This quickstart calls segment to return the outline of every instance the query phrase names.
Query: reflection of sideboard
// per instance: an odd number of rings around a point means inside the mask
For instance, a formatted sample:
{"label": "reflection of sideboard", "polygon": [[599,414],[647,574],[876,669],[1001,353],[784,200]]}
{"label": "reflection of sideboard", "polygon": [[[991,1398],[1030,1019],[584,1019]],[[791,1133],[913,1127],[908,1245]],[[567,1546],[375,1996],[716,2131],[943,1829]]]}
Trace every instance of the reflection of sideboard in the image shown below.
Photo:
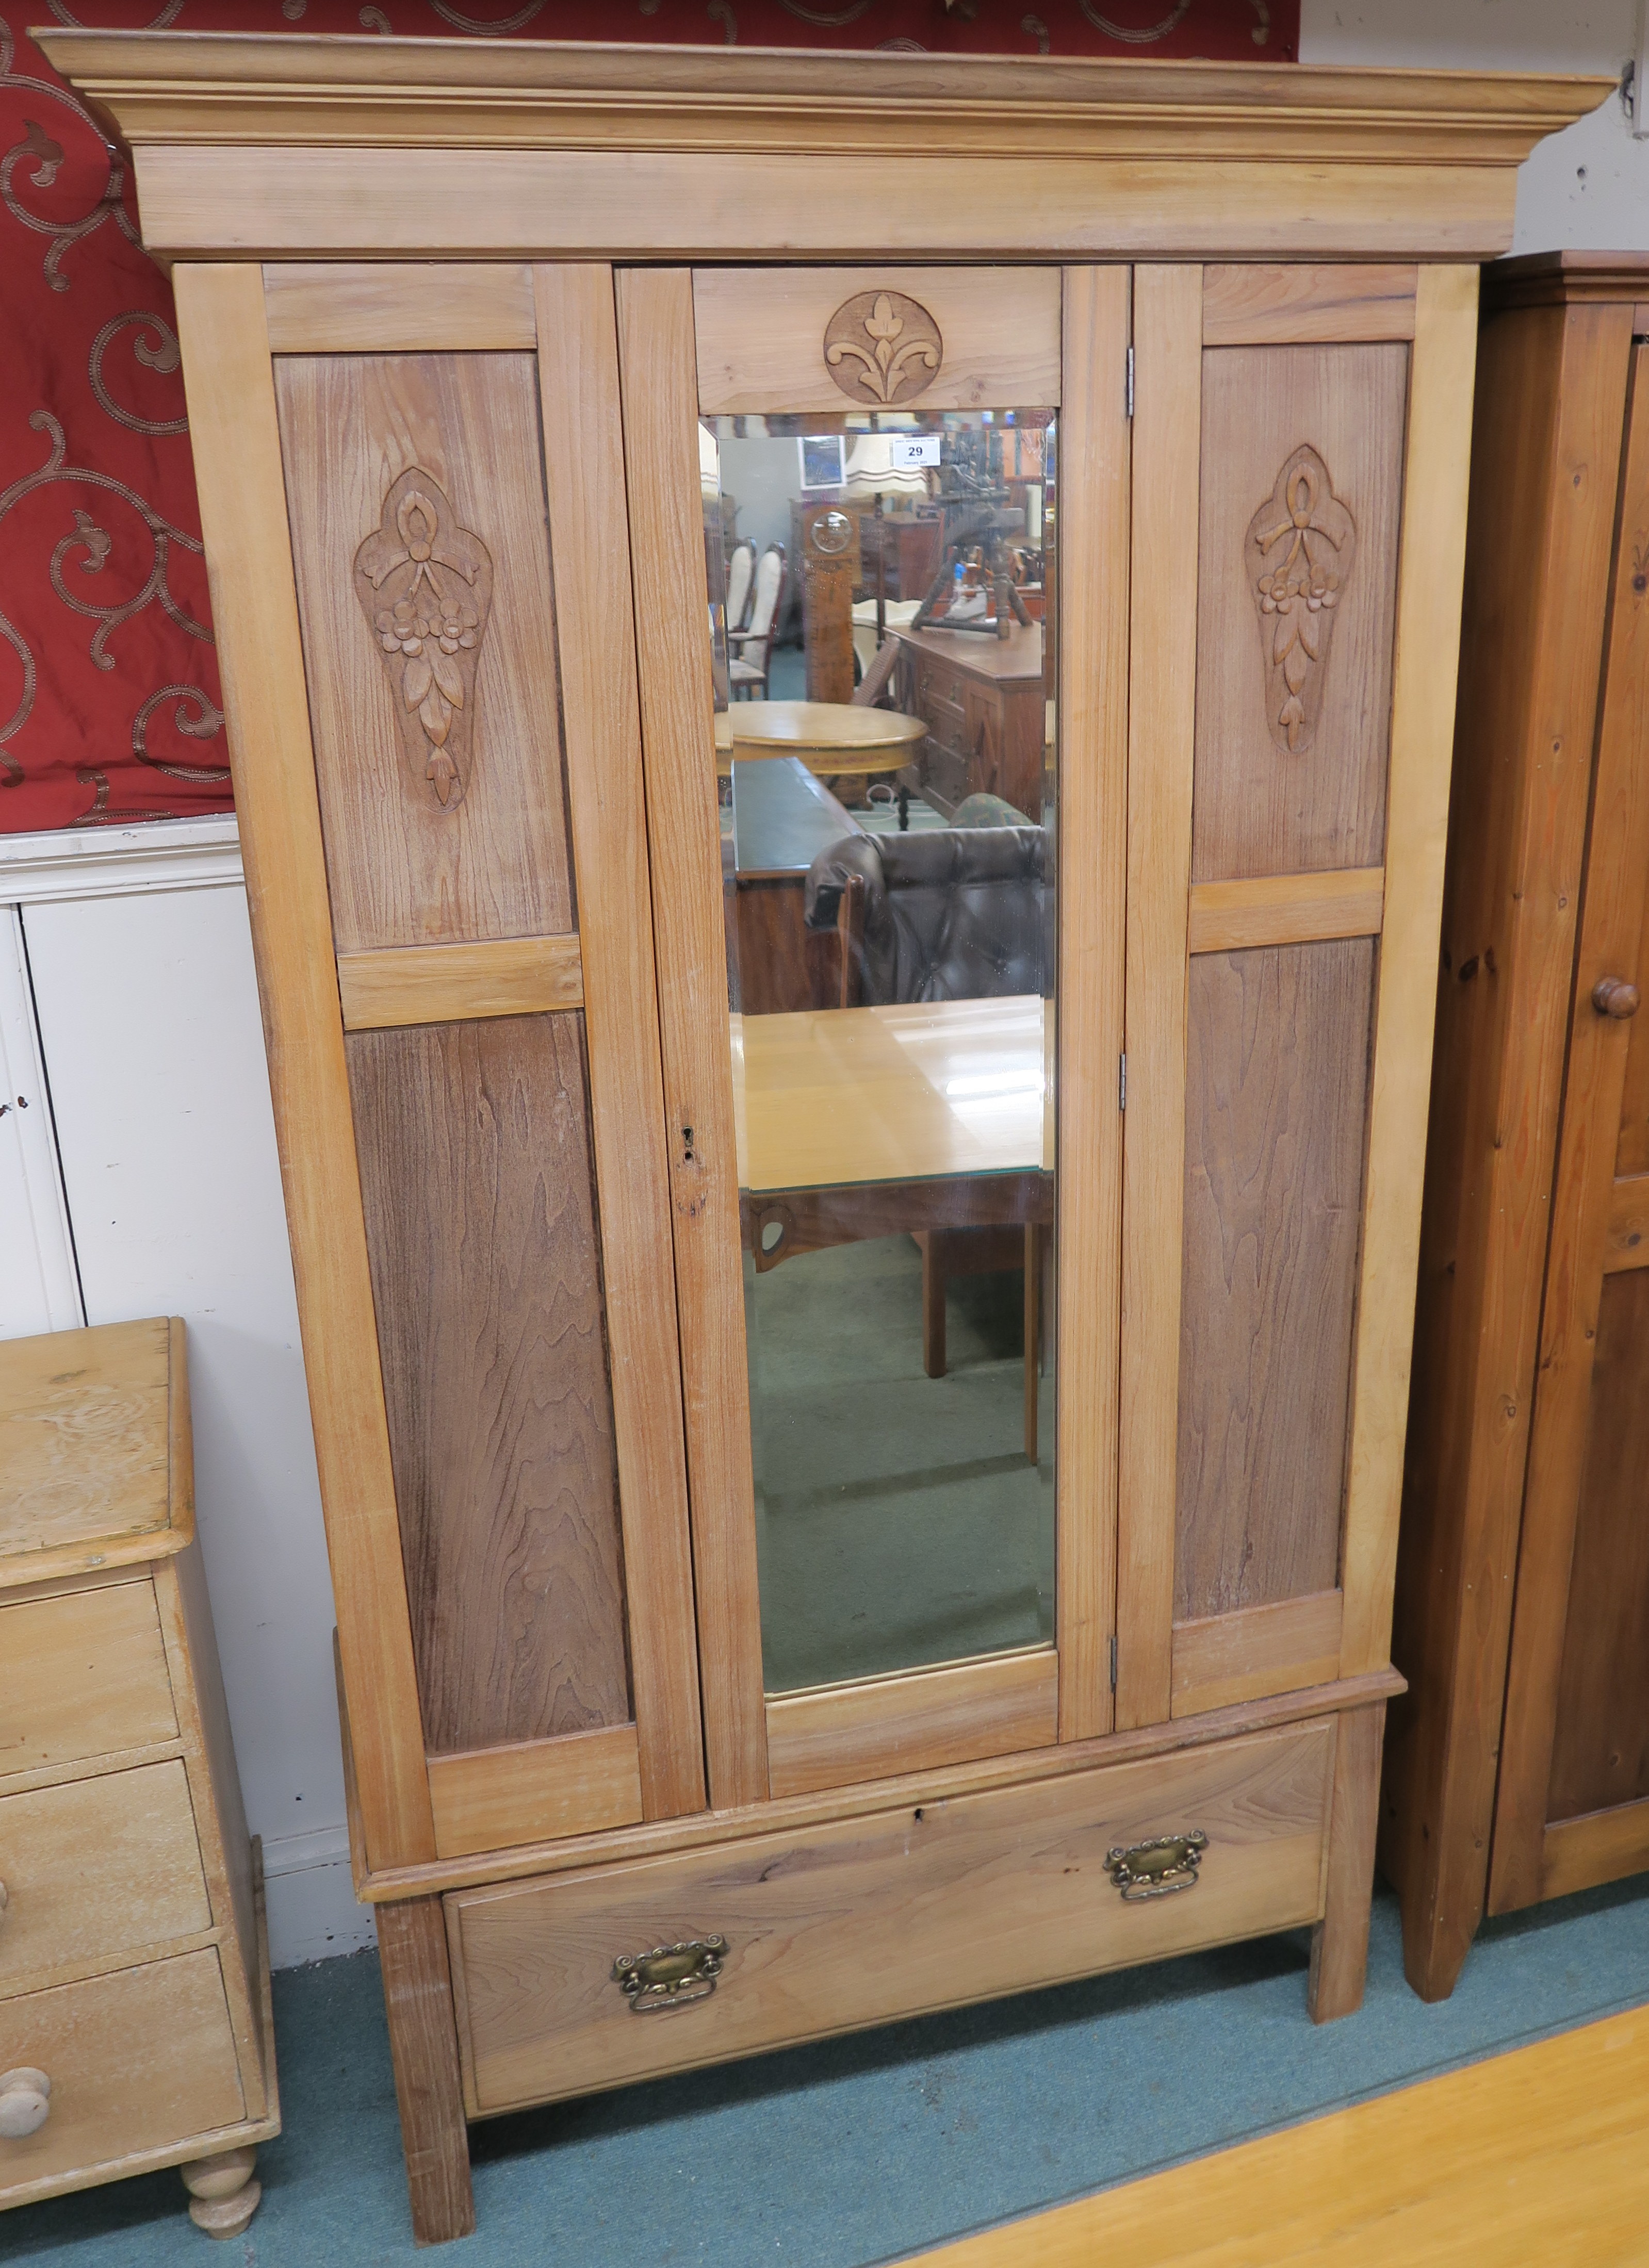
{"label": "reflection of sideboard", "polygon": [[926,799],[948,815],[966,795],[983,792],[999,796],[1034,820],[1041,814],[1045,718],[1042,627],[1014,625],[1006,641],[961,631],[900,630],[893,632],[903,648],[895,674],[894,704],[925,723],[929,736],[915,770]]}

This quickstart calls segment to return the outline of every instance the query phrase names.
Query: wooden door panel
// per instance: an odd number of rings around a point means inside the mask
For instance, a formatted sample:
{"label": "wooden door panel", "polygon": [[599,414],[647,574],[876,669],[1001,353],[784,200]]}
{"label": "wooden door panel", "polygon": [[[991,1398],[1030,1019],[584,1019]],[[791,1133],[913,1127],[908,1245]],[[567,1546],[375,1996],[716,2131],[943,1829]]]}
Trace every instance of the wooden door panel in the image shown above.
{"label": "wooden door panel", "polygon": [[1442,861],[1476,305],[1475,272],[1427,269],[1364,294],[1350,275],[1304,290],[1268,270],[1167,271],[1137,269],[1123,1322],[1117,1723],[1141,1725],[1381,1667],[1387,1654]]}
{"label": "wooden door panel", "polygon": [[[1197,709],[1192,870],[1194,881],[1377,865],[1382,858],[1408,348],[1387,343],[1210,349],[1203,357],[1202,468],[1197,599]],[[1314,571],[1296,605],[1277,611],[1264,584],[1309,563]]]}
{"label": "wooden door panel", "polygon": [[432,1756],[609,1727],[629,1719],[612,1402],[604,1336],[582,1015],[560,1014],[350,1033],[346,1046],[426,1745]]}
{"label": "wooden door panel", "polygon": [[1602,1285],[1557,1697],[1557,1727],[1547,1809],[1548,1822],[1561,1821],[1649,1798],[1649,1269],[1609,1277]]}
{"label": "wooden door panel", "polygon": [[[337,951],[567,932],[574,925],[565,795],[556,719],[556,627],[544,519],[538,389],[532,355],[502,354],[277,357],[276,378]],[[443,592],[480,618],[443,640],[438,607]],[[408,554],[432,506],[438,524],[429,563]],[[463,696],[449,707],[431,666]],[[383,644],[398,628],[414,632],[389,653]]]}
{"label": "wooden door panel", "polygon": [[1366,1119],[1375,941],[1366,937],[1191,958],[1177,1469],[1174,1619],[1186,1622],[1335,1589],[1337,1579]]}
{"label": "wooden door panel", "polygon": [[[1597,1011],[1591,994],[1602,979],[1649,980],[1641,957],[1649,900],[1649,348],[1633,350],[1594,777],[1513,1618],[1488,1903],[1498,1913],[1623,1870],[1616,1824],[1566,1824],[1616,1807],[1626,1847],[1643,1844],[1642,1816],[1627,1808],[1645,1795],[1642,1628],[1649,1613],[1649,1557],[1644,1547],[1644,1329],[1649,1307],[1631,1224],[1636,1166],[1637,1109],[1630,1057],[1642,1043],[1632,1023]],[[1614,1852],[1604,1873],[1588,1872],[1601,1849]]]}

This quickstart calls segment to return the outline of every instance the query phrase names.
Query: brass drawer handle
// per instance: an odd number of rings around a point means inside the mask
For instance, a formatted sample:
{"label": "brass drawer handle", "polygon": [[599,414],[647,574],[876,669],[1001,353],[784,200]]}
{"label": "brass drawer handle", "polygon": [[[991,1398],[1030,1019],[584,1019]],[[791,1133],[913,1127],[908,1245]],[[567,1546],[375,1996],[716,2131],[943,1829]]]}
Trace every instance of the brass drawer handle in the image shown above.
{"label": "brass drawer handle", "polygon": [[632,2014],[666,2011],[690,2005],[714,1993],[728,1941],[718,1933],[702,1939],[658,1947],[643,1955],[619,1955],[615,1961],[611,1975],[629,1999]]}
{"label": "brass drawer handle", "polygon": [[1139,1902],[1194,1889],[1197,1882],[1200,1859],[1209,1842],[1204,1832],[1196,1830],[1182,1835],[1160,1837],[1130,1846],[1114,1846],[1106,1858],[1105,1869],[1115,1883],[1124,1902]]}
{"label": "brass drawer handle", "polygon": [[48,2117],[52,2088],[50,2078],[42,2071],[33,2067],[17,2067],[0,2073],[0,2139],[24,2139],[36,2132]]}

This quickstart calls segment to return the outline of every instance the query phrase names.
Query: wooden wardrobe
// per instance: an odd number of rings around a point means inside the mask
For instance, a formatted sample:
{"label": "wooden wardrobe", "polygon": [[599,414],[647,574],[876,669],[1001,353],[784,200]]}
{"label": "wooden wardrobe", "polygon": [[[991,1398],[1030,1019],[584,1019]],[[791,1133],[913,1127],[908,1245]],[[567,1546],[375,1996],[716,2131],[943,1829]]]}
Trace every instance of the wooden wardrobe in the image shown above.
{"label": "wooden wardrobe", "polygon": [[1411,1690],[1393,1712],[1380,1844],[1382,1864],[1402,1892],[1407,1974],[1426,1999],[1451,1992],[1480,1918],[1649,1867],[1649,1522],[1645,1517],[1649,1423],[1649,1022],[1637,1013],[1649,957],[1649,259],[1570,253],[1518,258],[1489,272],[1479,358],[1460,711],[1420,1278],[1417,1357],[1394,1651]]}
{"label": "wooden wardrobe", "polygon": [[[377,1911],[416,2228],[435,2240],[472,2225],[465,2119],[1248,1934],[1313,1925],[1312,2013],[1354,2009],[1365,1964],[1412,1309],[1453,719],[1479,258],[1505,247],[1520,158],[1601,97],[1601,82],[545,45],[61,33],[43,44],[134,154],[147,245],[173,269],[334,1575],[357,1881]],[[1034,825],[995,836],[1039,971],[967,992],[763,1017],[729,1005],[705,565],[718,453],[871,425],[909,431],[1017,425],[1040,437],[1063,622]],[[1020,1259],[952,1333],[945,1377],[921,1371],[918,1240],[959,1223]],[[977,879],[995,851],[943,849]]]}

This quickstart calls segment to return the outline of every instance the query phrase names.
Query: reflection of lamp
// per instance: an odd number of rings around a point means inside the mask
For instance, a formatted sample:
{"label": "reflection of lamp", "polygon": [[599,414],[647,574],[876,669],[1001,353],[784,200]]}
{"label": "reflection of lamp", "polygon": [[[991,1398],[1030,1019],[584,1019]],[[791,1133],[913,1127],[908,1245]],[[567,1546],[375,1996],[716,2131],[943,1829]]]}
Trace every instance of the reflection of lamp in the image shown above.
{"label": "reflection of lamp", "polygon": [[905,495],[925,501],[928,493],[925,475],[919,466],[895,471],[891,464],[893,436],[887,432],[865,433],[856,439],[845,469],[843,492],[849,498],[867,498],[879,492],[886,496]]}

